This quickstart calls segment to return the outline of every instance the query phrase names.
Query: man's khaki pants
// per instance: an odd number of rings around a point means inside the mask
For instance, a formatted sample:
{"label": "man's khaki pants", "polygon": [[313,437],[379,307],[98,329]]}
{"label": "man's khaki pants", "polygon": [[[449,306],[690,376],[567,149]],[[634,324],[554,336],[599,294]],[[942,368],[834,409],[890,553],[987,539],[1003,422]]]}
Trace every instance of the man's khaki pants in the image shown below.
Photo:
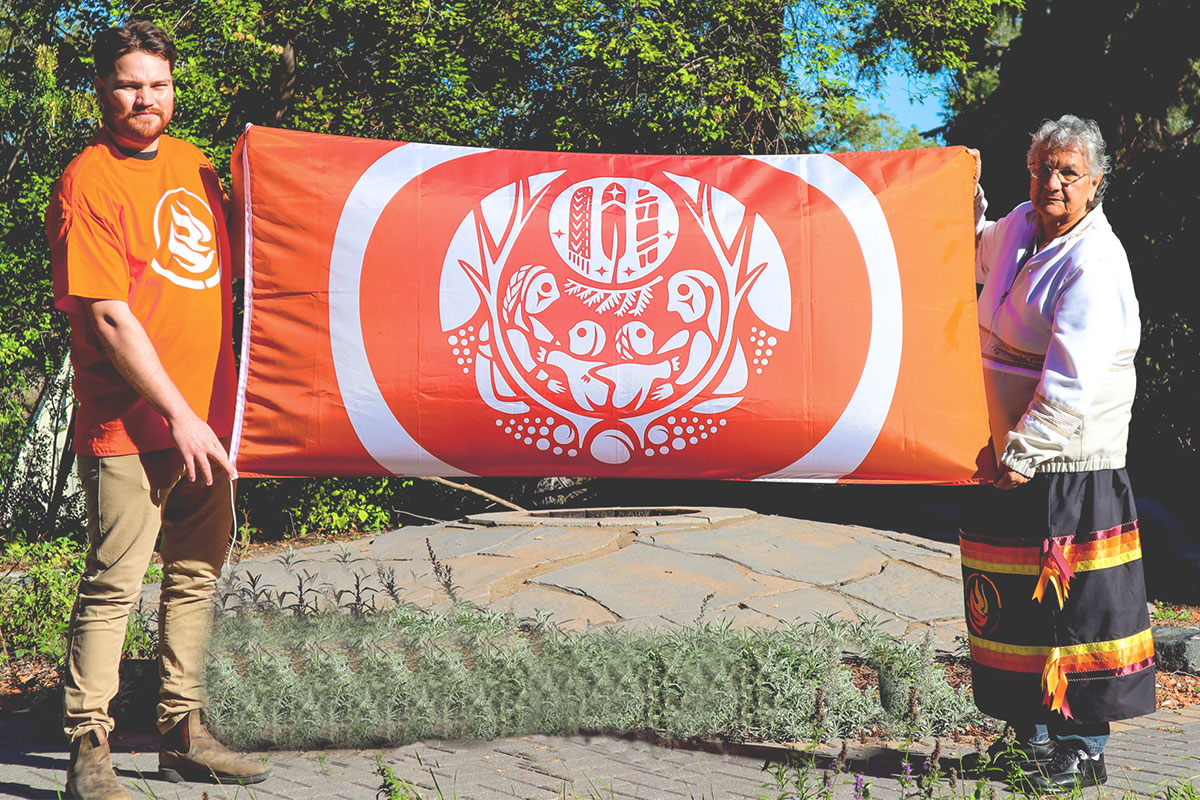
{"label": "man's khaki pants", "polygon": [[173,449],[141,454],[97,458],[80,455],[77,468],[85,491],[90,548],[70,623],[64,701],[64,730],[72,740],[92,728],[114,729],[108,706],[118,689],[118,670],[130,613],[139,598],[143,580],[161,529],[163,573],[159,612],[159,668],[163,686],[156,720],[163,733],[190,710],[205,707],[203,676],[216,584],[230,538],[233,517],[231,485],[227,477],[216,468],[212,486],[186,480],[180,455]]}

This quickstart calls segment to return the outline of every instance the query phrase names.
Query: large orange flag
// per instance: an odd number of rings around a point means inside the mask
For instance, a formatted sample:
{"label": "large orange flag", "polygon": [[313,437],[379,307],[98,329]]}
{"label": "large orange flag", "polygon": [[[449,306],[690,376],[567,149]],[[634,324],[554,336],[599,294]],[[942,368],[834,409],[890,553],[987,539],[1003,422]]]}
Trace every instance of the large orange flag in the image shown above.
{"label": "large orange flag", "polygon": [[247,130],[234,155],[234,184],[245,227],[245,324],[234,451],[241,475],[553,475],[967,483],[992,474],[978,341],[973,276],[972,160],[962,148],[842,155],[686,157],[503,151],[336,137],[254,127]]}

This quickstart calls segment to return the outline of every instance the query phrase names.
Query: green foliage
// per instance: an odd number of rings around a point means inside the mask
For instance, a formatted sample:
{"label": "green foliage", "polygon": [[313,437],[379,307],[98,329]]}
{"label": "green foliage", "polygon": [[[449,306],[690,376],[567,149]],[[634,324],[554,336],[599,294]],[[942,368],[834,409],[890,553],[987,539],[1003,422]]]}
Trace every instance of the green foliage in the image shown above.
{"label": "green foliage", "polygon": [[864,109],[858,109],[842,122],[843,142],[830,147],[830,151],[899,150],[934,146],[934,142],[923,137],[916,127],[901,128],[888,113],[872,113]]}
{"label": "green foliage", "polygon": [[136,6],[171,29],[188,60],[176,72],[184,114],[176,130],[224,158],[244,122],[266,123],[325,133],[469,145],[616,152],[720,153],[806,151],[856,147],[856,131],[863,129],[862,91],[874,87],[881,63],[904,63],[914,75],[962,67],[970,37],[991,19],[999,0],[958,0],[931,10],[915,0],[821,0],[791,5],[775,0],[648,0],[634,4],[597,0],[509,0],[499,5],[479,0],[319,0],[303,5],[241,0],[212,0],[201,4],[156,0]]}
{"label": "green foliage", "polygon": [[144,576],[143,583],[145,584],[160,583],[163,577],[163,571],[160,566],[152,561],[148,567],[146,575]]}
{"label": "green foliage", "polygon": [[786,23],[784,5],[776,0],[736,0],[618,3],[601,0],[558,0],[555,16],[543,34],[544,49],[538,60],[538,80],[532,85],[532,115],[521,122],[534,148],[621,152],[770,152],[782,149],[794,117],[816,114],[812,97],[801,96],[787,70],[788,61],[806,57],[797,47],[802,34]]}
{"label": "green foliage", "polygon": [[868,663],[877,672],[881,704],[890,716],[901,721],[909,738],[916,739],[951,730],[975,713],[971,695],[948,685],[940,669],[936,668],[932,641],[929,635],[917,641],[894,638],[882,632],[873,620],[862,620],[856,630]]}
{"label": "green foliage", "polygon": [[9,471],[7,480],[0,489],[0,525],[17,541],[37,541],[53,535],[81,539],[85,536],[84,497],[77,481],[70,481],[74,459],[70,451],[69,419],[73,404],[68,369],[63,368],[44,380],[40,396],[21,439],[19,453]]}
{"label": "green foliage", "polygon": [[240,481],[238,502],[243,514],[247,534],[264,533],[272,538],[282,536],[287,538],[314,533],[336,534],[352,530],[363,531],[376,531],[398,527],[395,509],[403,490],[414,485],[411,480],[396,478],[352,478],[354,479],[288,480],[269,479]]}
{"label": "green foliage", "polygon": [[52,374],[65,347],[64,321],[51,311],[51,293],[42,218],[51,187],[68,159],[84,145],[95,119],[94,102],[86,92],[85,68],[81,61],[80,31],[92,28],[98,18],[85,9],[39,0],[0,0],[0,307],[5,311],[0,317],[0,479],[6,477],[27,417],[38,397],[45,375]]}
{"label": "green foliage", "polygon": [[1153,607],[1151,611],[1151,617],[1154,622],[1160,623],[1187,622],[1192,619],[1192,614],[1189,608],[1167,604],[1160,600],[1153,602]]}
{"label": "green foliage", "polygon": [[[1162,798],[1162,800],[1197,800],[1200,796],[1200,791],[1190,778],[1181,777],[1167,781],[1162,785],[1155,787],[1154,798]],[[1195,756],[1187,758],[1188,761],[1194,762],[1197,760]]]}
{"label": "green foliage", "polygon": [[[126,629],[126,634],[122,649],[123,658],[155,661],[158,656],[158,636],[157,609],[147,610],[140,601],[132,611]],[[157,569],[152,563],[144,582],[151,582],[151,571]]]}
{"label": "green foliage", "polygon": [[[0,563],[5,565],[0,572],[0,660],[38,656],[60,658],[65,654],[67,629],[79,581],[86,564],[86,548],[71,538],[61,537],[52,540],[29,542],[19,541],[6,543],[0,553]],[[139,607],[134,612],[127,628],[124,649],[126,655],[139,658],[155,657],[157,653],[157,624],[152,613]],[[149,583],[156,572],[161,579],[161,570],[152,564],[145,579]]]}
{"label": "green foliage", "polygon": [[[917,720],[886,716],[873,690],[857,688],[840,654],[861,638],[887,639],[867,623],[857,626],[823,620],[778,630],[734,631],[727,626],[702,624],[654,634],[606,629],[566,634],[547,624],[460,606],[443,615],[402,604],[377,613],[239,614],[219,619],[208,676],[212,723],[223,740],[244,748],[361,747],[436,738],[492,738],[536,733],[569,734],[583,731],[650,732],[680,740],[717,737],[728,740],[818,741],[880,727],[899,732],[940,733],[980,719],[967,696]],[[928,659],[920,665],[931,678],[940,674]]]}
{"label": "green foliage", "polygon": [[[769,760],[763,767],[763,792],[754,796],[763,800],[828,800],[849,794],[858,800],[870,800],[875,794],[875,782],[862,773],[848,771],[841,757],[830,768],[809,752],[773,765]],[[984,796],[1000,797],[998,789],[983,778],[972,781],[960,780],[956,767],[949,767],[949,775],[943,775],[938,755],[941,745],[936,743],[933,751],[916,770],[911,761],[917,755],[906,748],[899,773],[895,775],[895,788],[880,781],[881,794],[926,800],[981,800]],[[380,755],[376,772],[384,780],[376,796],[381,800],[422,800],[426,797],[417,786],[398,776]],[[1195,800],[1200,794],[1191,780],[1179,777],[1152,788],[1154,800]],[[1004,796],[1008,800],[1032,800],[1037,797],[1026,780],[1013,780]],[[586,796],[564,790],[560,796],[574,800],[606,800],[616,795],[601,783],[599,791],[593,786]],[[429,798],[457,797],[454,784],[443,790],[434,770],[423,765],[436,792]],[[1080,800],[1092,794],[1075,787],[1061,796],[1074,800]],[[709,795],[689,793],[689,797],[702,800]],[[1121,796],[1133,797],[1135,792],[1127,789]]]}
{"label": "green foliage", "polygon": [[[386,762],[381,753],[377,758],[376,774],[382,778],[382,784],[377,794],[377,798],[389,800],[420,800],[423,796],[419,788],[403,778],[398,778],[392,769]],[[430,774],[436,786],[438,779],[431,769]],[[444,797],[438,786],[438,798]]]}
{"label": "green foliage", "polygon": [[29,543],[13,542],[4,547],[3,562],[13,564],[24,574],[0,579],[0,631],[3,635],[4,652],[0,657],[11,655],[20,658],[35,655],[43,655],[58,658],[64,654],[68,621],[78,582],[84,570],[85,552],[76,542],[66,537],[49,541]]}
{"label": "green foliage", "polygon": [[[1138,363],[1139,395],[1135,410],[1136,431],[1148,441],[1135,438],[1131,443],[1131,454],[1139,460],[1151,460],[1168,454],[1169,466],[1190,470],[1195,464],[1195,454],[1200,443],[1194,413],[1195,399],[1200,391],[1200,338],[1197,334],[1197,320],[1191,309],[1169,308],[1176,301],[1152,294],[1145,299],[1168,308],[1163,314],[1148,313],[1143,322],[1143,340]],[[1139,281],[1139,295],[1147,295]],[[1187,508],[1191,504],[1180,504],[1178,508]],[[1187,236],[1182,229],[1179,236]]]}
{"label": "green foliage", "polygon": [[909,61],[911,71],[933,74],[945,71],[965,73],[973,69],[971,46],[974,37],[988,31],[998,15],[1008,15],[1021,11],[1025,5],[1025,0],[989,0],[983,3],[972,0],[943,0],[937,3],[914,4],[908,0],[880,0],[875,6],[874,13],[859,36],[855,48],[863,67],[873,72],[883,69],[899,55],[902,48]]}

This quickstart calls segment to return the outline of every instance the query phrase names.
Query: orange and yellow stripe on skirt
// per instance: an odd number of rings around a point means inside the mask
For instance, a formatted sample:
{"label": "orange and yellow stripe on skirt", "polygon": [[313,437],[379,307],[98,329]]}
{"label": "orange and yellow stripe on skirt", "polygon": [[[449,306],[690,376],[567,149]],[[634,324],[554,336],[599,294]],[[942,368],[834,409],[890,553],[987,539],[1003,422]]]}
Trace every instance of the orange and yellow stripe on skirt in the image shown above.
{"label": "orange and yellow stripe on skirt", "polygon": [[[1139,530],[1136,521],[1121,526],[1077,536],[1056,537],[1052,540],[1061,550],[1068,565],[1074,572],[1098,570],[1120,565],[1141,558]],[[1041,572],[1043,566],[1041,541],[1026,544],[1031,540],[1024,540],[1018,545],[999,544],[1001,540],[985,539],[964,534],[961,540],[962,566],[984,572],[1035,575]]]}
{"label": "orange and yellow stripe on skirt", "polygon": [[1066,690],[1070,676],[1086,674],[1096,677],[1098,673],[1113,677],[1133,673],[1150,666],[1154,663],[1154,650],[1152,632],[1148,629],[1123,639],[1058,647],[1014,645],[991,641],[974,635],[970,635],[971,657],[979,665],[1011,672],[1042,673],[1043,704],[1061,713],[1069,720],[1072,715],[1066,700]]}
{"label": "orange and yellow stripe on skirt", "polygon": [[1139,530],[1136,521],[1108,529],[1085,534],[1050,538],[1035,543],[1019,540],[1012,543],[963,535],[961,539],[962,562],[965,567],[983,572],[1040,575],[1032,598],[1042,602],[1047,585],[1053,587],[1060,609],[1064,606],[1072,580],[1078,572],[1099,570],[1124,564],[1141,558]]}

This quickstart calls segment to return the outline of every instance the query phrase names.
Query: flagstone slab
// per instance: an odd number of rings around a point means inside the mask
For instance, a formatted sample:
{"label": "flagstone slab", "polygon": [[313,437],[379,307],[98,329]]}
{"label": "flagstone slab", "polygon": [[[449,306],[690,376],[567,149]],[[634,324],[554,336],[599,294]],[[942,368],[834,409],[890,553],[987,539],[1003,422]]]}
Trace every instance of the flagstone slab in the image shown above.
{"label": "flagstone slab", "polygon": [[706,596],[713,594],[708,607],[724,607],[738,602],[755,593],[759,586],[752,578],[742,575],[731,562],[722,559],[672,551],[639,543],[613,553],[537,576],[529,583],[556,587],[594,599],[618,616],[625,619],[653,614],[688,612],[698,613]]}
{"label": "flagstone slab", "polygon": [[647,542],[655,546],[698,555],[713,555],[735,561],[758,573],[783,577],[818,585],[832,585],[879,572],[888,560],[877,549],[835,528],[779,517],[759,517],[746,521],[738,521],[716,528],[660,533],[648,538]]}
{"label": "flagstone slab", "polygon": [[880,573],[842,586],[840,590],[849,596],[860,599],[877,608],[884,609],[906,620],[927,622],[958,617],[962,612],[961,583],[934,575],[927,571],[901,562],[889,562]]}
{"label": "flagstone slab", "polygon": [[[772,629],[784,626],[783,621],[749,607],[737,606],[717,610],[707,609],[701,621],[708,624],[724,625],[728,624],[732,630],[759,629]],[[694,626],[698,624],[697,614],[663,614],[664,618],[679,626]]]}
{"label": "flagstone slab", "polygon": [[847,534],[866,542],[879,546],[891,545],[896,547],[898,552],[911,552],[916,551],[934,555],[958,557],[960,547],[955,543],[932,540],[900,532],[875,529],[859,526],[843,526]]}
{"label": "flagstone slab", "polygon": [[850,534],[858,540],[869,544],[890,559],[901,561],[925,568],[949,578],[957,580],[961,578],[960,552],[958,546],[946,543],[929,541],[893,532],[864,530],[865,532]]}
{"label": "flagstone slab", "polygon": [[617,621],[617,617],[595,601],[572,593],[539,587],[531,587],[490,604],[490,608],[498,611],[509,612],[519,617],[537,617],[547,613],[551,614],[549,623],[563,630],[576,631],[607,625]]}
{"label": "flagstone slab", "polygon": [[[360,586],[357,600],[382,607],[392,603],[378,571],[391,570],[393,590],[403,601],[442,610],[451,603],[430,562],[427,537],[438,561],[450,567],[458,599],[528,617],[547,610],[566,629],[613,626],[637,630],[661,630],[694,623],[707,596],[706,621],[725,620],[739,629],[812,621],[818,613],[854,621],[859,614],[876,617],[883,631],[913,638],[930,631],[938,648],[954,649],[954,637],[963,633],[960,569],[956,545],[871,528],[751,514],[743,509],[699,509],[667,524],[632,516],[614,526],[553,526],[551,517],[522,525],[518,514],[500,524],[445,523],[409,527],[348,542],[324,545],[249,559],[227,573],[222,585],[239,584],[248,589],[251,578],[278,603],[295,604],[302,580],[306,601],[322,608],[353,603],[355,580]],[[143,608],[157,608],[157,584],[145,587]]]}
{"label": "flagstone slab", "polygon": [[485,605],[491,601],[491,584],[507,576],[515,569],[529,565],[529,561],[502,556],[474,553],[440,562],[451,569],[451,583],[456,586],[458,599]]}
{"label": "flagstone slab", "polygon": [[906,543],[896,541],[886,537],[879,536],[874,539],[873,545],[876,549],[893,559],[911,561],[921,558],[936,558],[951,562],[957,562],[958,552],[950,553],[938,549],[921,547]]}
{"label": "flagstone slab", "polygon": [[307,591],[327,585],[342,586],[349,585],[355,573],[373,576],[376,571],[375,561],[348,565],[324,562],[305,561],[288,567],[270,563],[263,565],[261,569],[254,565],[235,573],[245,581],[257,576],[259,587],[273,585],[276,591]]}
{"label": "flagstone slab", "polygon": [[829,616],[850,621],[856,620],[856,611],[865,610],[863,604],[853,602],[838,592],[811,586],[784,593],[751,599],[746,602],[747,606],[763,614],[782,620],[799,623],[813,622],[817,615]]}
{"label": "flagstone slab", "polygon": [[295,549],[289,546],[288,550],[266,557],[271,558],[287,557],[289,549],[293,556],[300,554],[308,560],[334,560],[347,557],[362,557],[368,555],[376,538],[388,534],[376,534],[370,536],[346,542],[335,542]]}
{"label": "flagstone slab", "polygon": [[485,554],[513,557],[523,563],[552,562],[592,552],[612,545],[622,537],[623,532],[605,528],[586,533],[574,532],[567,534],[549,529],[530,529],[478,552]]}
{"label": "flagstone slab", "polygon": [[656,508],[627,507],[496,512],[466,516],[466,522],[487,526],[515,526],[530,525],[571,529],[582,528],[607,527],[653,530],[660,527],[683,526],[691,527],[723,524],[734,519],[758,516],[755,512],[745,508],[664,506]]}
{"label": "flagstone slab", "polygon": [[[809,585],[789,578],[785,578],[755,572],[751,572],[754,581],[761,586],[755,592],[741,604],[749,607],[751,602],[760,598],[778,595],[808,587]],[[738,570],[746,571],[745,567],[739,565]]]}
{"label": "flagstone slab", "polygon": [[395,560],[428,561],[430,548],[439,560],[451,559],[489,549],[522,535],[528,528],[499,527],[487,528],[471,526],[442,527],[441,526],[404,528],[375,538],[370,547],[371,556],[378,559]]}
{"label": "flagstone slab", "polygon": [[962,575],[962,566],[959,558],[945,558],[931,555],[929,556],[916,556],[902,559],[906,562],[929,570],[952,580],[961,581]]}

